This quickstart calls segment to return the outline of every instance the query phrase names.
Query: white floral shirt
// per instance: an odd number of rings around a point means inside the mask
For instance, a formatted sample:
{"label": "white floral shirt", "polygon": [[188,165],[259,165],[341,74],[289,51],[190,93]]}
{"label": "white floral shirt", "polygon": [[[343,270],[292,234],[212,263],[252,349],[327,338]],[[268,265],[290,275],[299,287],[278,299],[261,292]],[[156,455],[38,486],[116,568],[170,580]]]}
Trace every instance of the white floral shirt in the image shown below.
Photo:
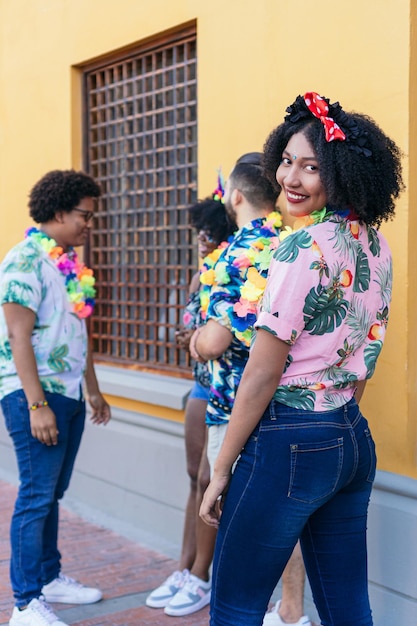
{"label": "white floral shirt", "polygon": [[[32,310],[36,316],[32,337],[32,343],[43,390],[61,394],[74,399],[80,399],[80,390],[86,365],[87,349],[87,335],[85,321],[72,312],[72,308],[67,296],[64,277],[40,245],[31,238],[27,238],[9,251],[0,266],[0,304],[17,303]],[[9,394],[22,388],[13,359],[3,309],[0,305],[0,399]]]}

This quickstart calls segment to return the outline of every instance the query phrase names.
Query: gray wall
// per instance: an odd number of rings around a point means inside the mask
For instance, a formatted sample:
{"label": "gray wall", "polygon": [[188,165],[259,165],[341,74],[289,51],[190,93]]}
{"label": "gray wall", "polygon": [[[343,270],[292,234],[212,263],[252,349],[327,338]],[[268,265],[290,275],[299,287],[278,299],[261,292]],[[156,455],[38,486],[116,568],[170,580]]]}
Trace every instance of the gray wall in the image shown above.
{"label": "gray wall", "polygon": [[[177,557],[181,541],[184,510],[188,489],[184,453],[183,425],[174,422],[120,409],[113,409],[113,419],[105,428],[87,423],[71,485],[65,500],[68,506],[91,520],[102,524],[171,556]],[[370,591],[376,626],[400,626],[417,623],[417,481],[406,477],[378,471],[372,497],[368,526]],[[139,383],[133,386],[137,399],[157,397],[159,402],[177,408],[184,404],[190,386],[190,382],[147,376],[141,396]],[[16,464],[4,423],[0,419],[0,471],[2,476],[16,482]],[[108,393],[120,392],[116,378],[105,381],[100,370],[101,384]],[[306,609],[314,615],[308,589]]]}

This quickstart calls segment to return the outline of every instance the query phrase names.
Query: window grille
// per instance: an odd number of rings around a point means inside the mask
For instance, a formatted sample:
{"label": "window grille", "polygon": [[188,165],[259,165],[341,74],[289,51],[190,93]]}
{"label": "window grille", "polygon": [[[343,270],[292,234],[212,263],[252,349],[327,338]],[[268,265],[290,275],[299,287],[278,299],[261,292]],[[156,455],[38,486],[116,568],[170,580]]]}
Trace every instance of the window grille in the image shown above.
{"label": "window grille", "polygon": [[103,193],[93,226],[88,247],[88,260],[96,274],[98,291],[95,310],[91,323],[94,353],[101,360],[185,375],[189,374],[189,356],[175,346],[175,330],[181,325],[182,311],[187,298],[190,279],[197,266],[196,246],[189,224],[187,208],[197,199],[197,117],[196,42],[195,29],[190,29],[163,41],[155,42],[124,57],[84,69],[85,119],[85,154],[86,170],[100,183]]}

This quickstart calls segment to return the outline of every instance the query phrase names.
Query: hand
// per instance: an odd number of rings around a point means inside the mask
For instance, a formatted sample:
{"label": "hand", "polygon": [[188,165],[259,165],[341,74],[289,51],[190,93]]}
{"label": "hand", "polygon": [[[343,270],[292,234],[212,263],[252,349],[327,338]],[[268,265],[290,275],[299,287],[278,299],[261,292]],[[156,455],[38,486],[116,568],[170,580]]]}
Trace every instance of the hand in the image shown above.
{"label": "hand", "polygon": [[111,410],[109,405],[106,401],[101,393],[98,390],[97,392],[88,396],[89,403],[93,411],[90,420],[95,424],[107,424],[111,417]]}
{"label": "hand", "polygon": [[216,471],[211,481],[205,492],[200,509],[199,514],[203,521],[209,525],[218,528],[223,506],[223,499],[227,492],[231,477],[231,473],[216,475]]}
{"label": "hand", "polygon": [[57,445],[58,441],[58,432],[56,422],[56,416],[49,406],[45,406],[30,412],[30,423],[32,436],[37,439],[42,443],[48,446]]}
{"label": "hand", "polygon": [[206,363],[206,360],[201,357],[198,352],[196,348],[196,344],[198,337],[199,334],[201,330],[201,326],[195,330],[190,339],[189,344],[189,350],[192,358],[197,361],[202,363]]}
{"label": "hand", "polygon": [[193,330],[189,328],[183,328],[178,331],[176,331],[175,335],[176,341],[179,347],[185,350],[189,351],[189,347],[190,339],[193,333]]}

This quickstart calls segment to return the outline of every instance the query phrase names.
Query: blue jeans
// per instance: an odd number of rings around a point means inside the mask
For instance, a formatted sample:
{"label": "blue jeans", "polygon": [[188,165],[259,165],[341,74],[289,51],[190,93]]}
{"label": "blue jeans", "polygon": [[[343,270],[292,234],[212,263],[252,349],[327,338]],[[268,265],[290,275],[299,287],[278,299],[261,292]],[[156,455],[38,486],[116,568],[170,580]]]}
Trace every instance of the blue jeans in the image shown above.
{"label": "blue jeans", "polygon": [[31,435],[26,395],[20,390],[3,397],[1,404],[7,429],[13,441],[19,472],[20,484],[10,529],[11,549],[10,574],[16,605],[21,607],[40,595],[42,586],[57,577],[60,571],[60,554],[57,547],[58,531],[58,501],[67,489],[80,443],[85,421],[85,403],[82,399],[78,401],[55,393],[46,393],[45,397],[56,416],[59,434],[57,446],[45,446]]}
{"label": "blue jeans", "polygon": [[323,626],[372,626],[367,584],[366,522],[369,500],[376,467],[375,447],[368,426],[355,401],[351,400],[346,406],[322,413],[294,409],[273,401],[250,437],[236,466],[225,501],[215,548],[210,626],[260,626],[271,595],[299,538],[315,603]]}

